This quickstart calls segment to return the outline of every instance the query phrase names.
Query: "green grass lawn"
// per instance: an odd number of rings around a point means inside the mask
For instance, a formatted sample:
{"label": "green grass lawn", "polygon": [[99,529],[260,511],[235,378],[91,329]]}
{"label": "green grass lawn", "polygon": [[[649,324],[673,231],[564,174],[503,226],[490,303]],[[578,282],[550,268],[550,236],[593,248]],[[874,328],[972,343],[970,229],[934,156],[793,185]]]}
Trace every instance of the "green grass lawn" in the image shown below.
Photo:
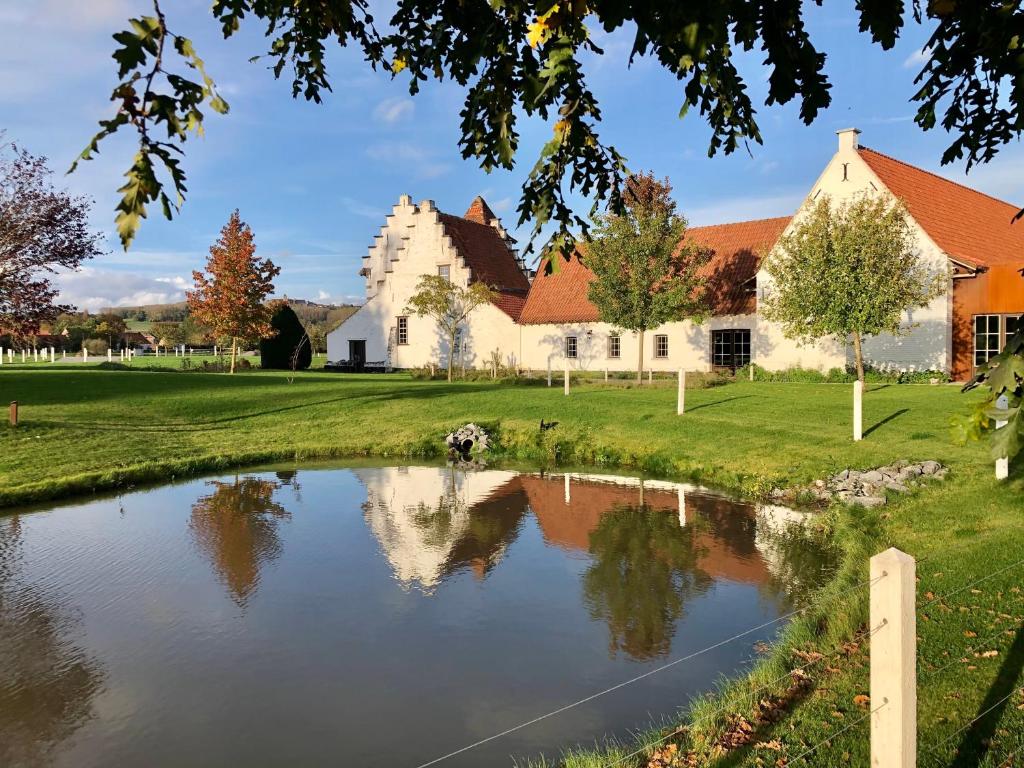
{"label": "green grass lawn", "polygon": [[[428,382],[401,375],[338,375],[312,371],[292,377],[275,371],[222,374],[108,370],[89,365],[41,365],[0,367],[0,402],[19,400],[22,422],[18,429],[0,429],[0,503],[5,505],[259,461],[350,455],[409,457],[438,455],[445,431],[471,420],[493,429],[508,459],[615,466],[698,480],[752,495],[822,477],[845,467],[868,468],[901,459],[936,459],[952,467],[949,479],[895,499],[879,510],[834,509],[819,519],[847,552],[842,570],[808,613],[792,623],[775,649],[749,677],[724,687],[721,698],[697,706],[698,725],[676,739],[681,750],[713,755],[724,741],[736,747],[737,718],[746,717],[759,744],[719,751],[712,765],[788,765],[810,746],[832,737],[807,758],[811,765],[867,765],[867,710],[856,696],[867,693],[866,641],[839,649],[866,628],[866,589],[849,590],[867,578],[867,556],[893,544],[923,559],[919,570],[922,607],[919,623],[921,766],[999,766],[1016,750],[1024,750],[1024,631],[1024,567],[1013,567],[1024,555],[1024,480],[1018,467],[1008,483],[996,483],[985,445],[954,446],[949,437],[949,418],[968,409],[974,397],[949,386],[873,385],[865,396],[865,441],[851,442],[849,385],[737,383],[687,392],[687,415],[676,417],[674,387],[630,388],[585,384],[564,398],[561,389],[490,382]],[[756,688],[798,664],[806,667],[809,684]],[[630,750],[570,756],[569,766],[602,767]],[[960,735],[957,729],[994,704],[991,715]],[[778,719],[750,705],[762,698],[785,715]],[[621,764],[646,767],[650,756],[637,756]],[[708,717],[727,703],[731,720]],[[543,434],[537,427],[542,419],[559,425]],[[799,660],[791,650],[824,654]],[[158,361],[148,357],[133,364],[138,369]],[[993,572],[974,588],[960,588]]]}

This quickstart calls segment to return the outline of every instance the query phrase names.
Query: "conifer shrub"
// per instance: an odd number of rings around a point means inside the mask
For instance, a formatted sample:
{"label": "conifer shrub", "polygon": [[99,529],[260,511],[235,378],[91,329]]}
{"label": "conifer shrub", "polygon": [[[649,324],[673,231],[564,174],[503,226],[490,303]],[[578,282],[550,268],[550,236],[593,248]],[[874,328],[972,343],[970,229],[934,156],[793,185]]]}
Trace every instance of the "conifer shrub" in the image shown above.
{"label": "conifer shrub", "polygon": [[286,302],[277,302],[269,323],[276,332],[273,336],[260,340],[261,367],[265,369],[302,370],[309,368],[312,361],[312,349],[305,329],[294,311]]}

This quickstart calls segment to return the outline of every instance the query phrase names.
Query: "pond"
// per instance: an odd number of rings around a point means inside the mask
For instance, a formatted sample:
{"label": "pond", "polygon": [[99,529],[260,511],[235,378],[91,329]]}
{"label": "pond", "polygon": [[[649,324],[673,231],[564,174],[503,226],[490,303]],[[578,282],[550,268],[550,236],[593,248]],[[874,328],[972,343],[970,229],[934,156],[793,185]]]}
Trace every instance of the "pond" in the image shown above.
{"label": "pond", "polygon": [[[829,552],[794,530],[803,514],[740,502],[692,486],[620,476],[368,465],[246,471],[0,517],[0,766],[416,766],[783,615],[825,579],[834,562]],[[634,731],[667,716],[755,658],[755,643],[773,638],[781,622],[445,761],[445,767],[504,765]]]}

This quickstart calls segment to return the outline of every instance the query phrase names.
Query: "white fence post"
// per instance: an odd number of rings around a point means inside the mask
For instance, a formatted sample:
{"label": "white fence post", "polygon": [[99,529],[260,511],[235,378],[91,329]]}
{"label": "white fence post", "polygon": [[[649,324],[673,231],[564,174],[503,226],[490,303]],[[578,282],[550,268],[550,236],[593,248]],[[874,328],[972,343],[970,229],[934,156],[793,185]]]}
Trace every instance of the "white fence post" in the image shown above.
{"label": "white fence post", "polygon": [[863,437],[862,428],[862,414],[863,383],[859,379],[853,383],[853,441],[861,441]]}
{"label": "white fence post", "polygon": [[916,768],[917,753],[916,612],[916,563],[913,557],[895,548],[891,548],[870,559],[870,626],[873,632],[870,644],[871,768]]}
{"label": "white fence post", "polygon": [[564,395],[568,396],[570,393],[570,360],[567,356],[564,360]]}
{"label": "white fence post", "polygon": [[653,369],[648,369],[648,383],[651,384],[653,383]]}
{"label": "white fence post", "polygon": [[564,473],[564,503],[567,505],[571,503],[570,477],[568,473]]}
{"label": "white fence post", "polygon": [[754,365],[753,361],[750,361],[749,366],[749,379],[752,383],[755,379],[755,372]]}
{"label": "white fence post", "polygon": [[607,383],[609,379],[609,368],[606,366],[604,370],[604,381]]}
{"label": "white fence post", "polygon": [[678,373],[677,410],[677,415],[682,415],[685,410],[685,378],[686,376],[684,368],[679,368]]}
{"label": "white fence post", "polygon": [[[995,466],[995,474],[997,480],[1004,480],[1008,478],[1009,472],[1009,460],[1006,456],[996,459]],[[1005,394],[996,399],[996,408],[1003,410],[1008,409],[1008,399]],[[1007,421],[997,420],[995,424],[996,430],[1007,426]]]}

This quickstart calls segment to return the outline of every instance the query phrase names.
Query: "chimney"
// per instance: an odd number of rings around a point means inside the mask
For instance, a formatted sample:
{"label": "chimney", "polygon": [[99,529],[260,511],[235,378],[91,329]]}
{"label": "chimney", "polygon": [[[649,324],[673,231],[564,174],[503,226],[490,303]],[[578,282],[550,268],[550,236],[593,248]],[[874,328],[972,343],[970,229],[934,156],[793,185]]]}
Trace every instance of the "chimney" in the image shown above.
{"label": "chimney", "polygon": [[839,152],[856,150],[859,147],[858,136],[861,132],[858,128],[847,128],[836,131],[838,138],[838,148]]}

